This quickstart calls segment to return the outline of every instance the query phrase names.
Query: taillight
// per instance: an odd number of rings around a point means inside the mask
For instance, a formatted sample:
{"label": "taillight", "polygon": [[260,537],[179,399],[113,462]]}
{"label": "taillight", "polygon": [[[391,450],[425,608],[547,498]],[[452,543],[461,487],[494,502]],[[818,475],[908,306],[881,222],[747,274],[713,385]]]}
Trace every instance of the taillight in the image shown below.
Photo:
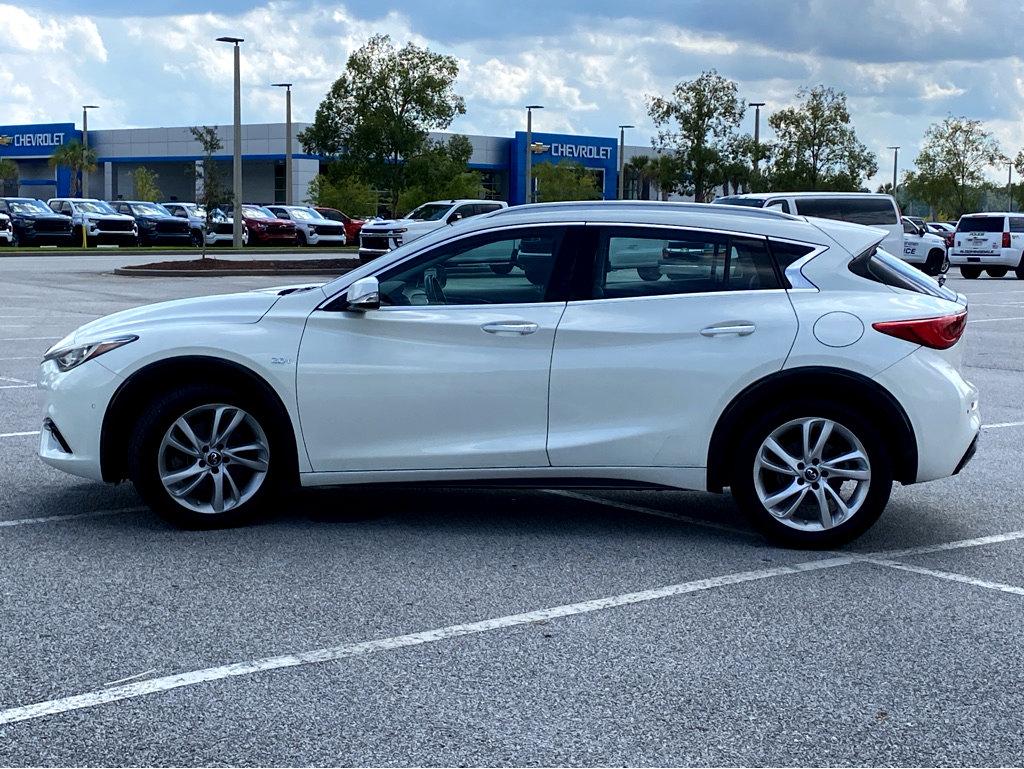
{"label": "taillight", "polygon": [[967,310],[965,309],[957,313],[940,317],[881,322],[877,322],[871,325],[877,331],[913,343],[936,349],[947,349],[956,344],[965,330],[967,319]]}
{"label": "taillight", "polygon": [[1002,248],[1011,248],[1011,237],[1009,232],[1002,232]]}

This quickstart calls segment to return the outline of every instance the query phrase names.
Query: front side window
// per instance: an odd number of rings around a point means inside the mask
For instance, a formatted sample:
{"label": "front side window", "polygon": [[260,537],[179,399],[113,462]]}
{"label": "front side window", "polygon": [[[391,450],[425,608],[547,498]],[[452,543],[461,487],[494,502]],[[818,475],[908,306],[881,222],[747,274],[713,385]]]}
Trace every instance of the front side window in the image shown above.
{"label": "front side window", "polygon": [[406,216],[409,220],[429,221],[436,221],[442,219],[451,208],[450,204],[445,204],[427,203],[415,209]]}
{"label": "front side window", "polygon": [[767,204],[766,208],[771,209],[778,210],[785,213],[790,213],[790,207],[788,201],[784,200],[773,200]]}
{"label": "front side window", "polygon": [[548,301],[557,254],[564,232],[562,227],[523,228],[465,238],[431,250],[408,263],[397,265],[379,275],[381,303],[385,306],[466,305],[522,304]]}
{"label": "front side window", "polygon": [[110,214],[115,212],[110,206],[102,201],[79,201],[75,203],[80,212],[94,214]]}
{"label": "front side window", "polygon": [[158,204],[150,203],[136,203],[128,207],[130,210],[124,213],[132,213],[137,216],[165,216],[169,215],[168,211]]}
{"label": "front side window", "polygon": [[598,298],[621,298],[714,292],[732,290],[760,290],[780,288],[781,284],[765,242],[761,239],[682,231],[614,229],[605,231],[599,239],[594,285],[594,296]]}

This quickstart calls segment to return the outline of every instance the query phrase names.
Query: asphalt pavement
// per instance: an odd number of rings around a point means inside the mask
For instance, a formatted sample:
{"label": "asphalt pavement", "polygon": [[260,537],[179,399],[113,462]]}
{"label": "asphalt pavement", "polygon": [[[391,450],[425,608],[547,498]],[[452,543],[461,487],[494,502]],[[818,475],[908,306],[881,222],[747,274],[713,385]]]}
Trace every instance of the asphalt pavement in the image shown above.
{"label": "asphalt pavement", "polygon": [[424,488],[303,491],[256,525],[216,532],[178,532],[143,507],[129,484],[113,487],[65,476],[44,466],[34,457],[40,418],[32,385],[41,352],[73,328],[106,313],[148,302],[296,282],[297,278],[115,278],[110,270],[137,258],[97,256],[0,258],[0,765],[552,765],[1020,764],[1024,755],[1024,664],[1020,641],[1024,627],[1024,408],[1020,396],[1024,359],[1024,280],[949,280],[971,298],[965,373],[981,388],[984,431],[976,459],[956,478],[895,489],[888,510],[871,532],[837,554],[772,548],[744,525],[728,496],[678,492],[502,491]]}

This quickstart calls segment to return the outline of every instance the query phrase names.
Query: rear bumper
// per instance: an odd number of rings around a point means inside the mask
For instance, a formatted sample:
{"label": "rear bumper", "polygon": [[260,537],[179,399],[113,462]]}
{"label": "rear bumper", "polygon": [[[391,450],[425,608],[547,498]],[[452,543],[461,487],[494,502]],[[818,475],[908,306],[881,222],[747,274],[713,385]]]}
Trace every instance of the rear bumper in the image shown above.
{"label": "rear bumper", "polygon": [[942,353],[924,348],[919,349],[876,376],[876,381],[896,396],[906,412],[914,432],[918,451],[917,483],[951,476],[960,470],[970,457],[966,456],[977,438],[981,425],[978,389],[964,379],[953,363]]}
{"label": "rear bumper", "polygon": [[1009,249],[1005,248],[989,254],[979,254],[963,253],[951,249],[949,256],[951,265],[958,266],[996,266],[1017,267],[1021,262],[1022,252],[1016,249]]}

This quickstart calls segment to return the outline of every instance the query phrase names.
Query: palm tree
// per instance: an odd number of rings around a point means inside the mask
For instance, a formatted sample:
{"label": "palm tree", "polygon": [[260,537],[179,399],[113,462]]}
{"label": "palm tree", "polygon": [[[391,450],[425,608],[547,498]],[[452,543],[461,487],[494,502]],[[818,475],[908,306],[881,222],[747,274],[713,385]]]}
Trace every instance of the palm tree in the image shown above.
{"label": "palm tree", "polygon": [[0,191],[6,192],[6,186],[8,181],[16,181],[18,178],[18,167],[15,162],[7,158],[0,158]]}
{"label": "palm tree", "polygon": [[648,176],[658,187],[662,201],[667,201],[674,186],[679,182],[680,170],[679,165],[675,158],[663,153],[650,161],[647,172]]}
{"label": "palm tree", "polygon": [[87,148],[77,141],[72,141],[57,148],[49,161],[50,167],[55,169],[59,166],[66,166],[72,170],[71,191],[72,196],[78,196],[80,187],[80,174],[85,173],[90,173],[96,170],[98,164],[97,153],[91,148]]}
{"label": "palm tree", "polygon": [[635,182],[637,187],[636,192],[636,198],[641,199],[644,195],[645,183],[649,183],[648,169],[651,162],[650,156],[641,154],[634,156],[625,162],[625,171],[628,181],[627,190]]}

